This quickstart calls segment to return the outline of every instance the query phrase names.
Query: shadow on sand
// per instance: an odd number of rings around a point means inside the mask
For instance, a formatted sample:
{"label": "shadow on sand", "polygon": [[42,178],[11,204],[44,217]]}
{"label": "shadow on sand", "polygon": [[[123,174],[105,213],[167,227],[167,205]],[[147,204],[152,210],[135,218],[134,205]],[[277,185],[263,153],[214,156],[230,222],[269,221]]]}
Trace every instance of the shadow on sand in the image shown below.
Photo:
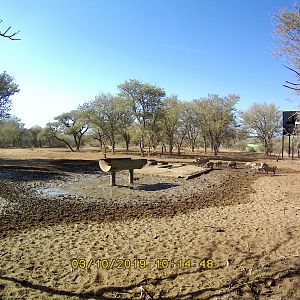
{"label": "shadow on sand", "polygon": [[14,160],[0,159],[0,178],[15,181],[23,181],[46,180],[61,179],[67,175],[63,172],[82,173],[87,173],[92,174],[101,173],[99,166],[97,161],[85,160],[45,160],[41,159],[25,160]]}

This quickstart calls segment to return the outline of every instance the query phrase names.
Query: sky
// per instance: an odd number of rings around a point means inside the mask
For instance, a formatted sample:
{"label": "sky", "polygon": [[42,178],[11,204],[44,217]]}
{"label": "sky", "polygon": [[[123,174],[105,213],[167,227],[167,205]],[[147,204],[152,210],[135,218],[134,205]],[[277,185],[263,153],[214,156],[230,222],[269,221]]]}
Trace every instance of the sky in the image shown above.
{"label": "sky", "polygon": [[205,0],[44,0],[8,1],[0,0],[1,14],[0,32],[12,26],[10,33],[20,31],[17,36],[21,41],[13,41],[0,37],[0,74],[4,71],[11,75],[19,86],[20,92],[12,97],[12,107],[11,114],[20,118],[27,128],[36,125],[44,126],[60,114],[76,109],[79,105],[92,100],[100,93],[118,94],[118,85],[131,79],[137,79],[163,88],[167,95],[176,95],[182,100],[191,100],[214,94],[225,96],[231,93],[240,94],[240,100],[236,108],[244,111],[254,103],[274,103],[282,110],[292,110],[299,109],[299,97],[283,86],[286,80],[294,81],[294,74],[283,66],[285,60],[272,55],[275,44],[273,33],[274,25],[271,16],[281,8],[290,7],[296,1],[270,0]]}

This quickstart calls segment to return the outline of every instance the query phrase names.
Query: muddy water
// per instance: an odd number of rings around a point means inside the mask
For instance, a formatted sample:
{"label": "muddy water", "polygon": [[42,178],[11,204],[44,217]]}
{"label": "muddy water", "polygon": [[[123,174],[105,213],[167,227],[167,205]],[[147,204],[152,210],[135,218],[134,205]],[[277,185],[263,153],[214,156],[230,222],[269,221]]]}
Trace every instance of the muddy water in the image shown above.
{"label": "muddy water", "polygon": [[0,195],[10,203],[4,206],[0,219],[0,227],[4,229],[0,234],[5,236],[26,228],[46,226],[66,222],[87,222],[91,220],[101,222],[131,219],[135,218],[171,216],[206,207],[231,205],[249,202],[251,197],[247,196],[252,193],[251,184],[258,175],[247,174],[242,170],[217,170],[196,178],[189,180],[160,176],[152,176],[135,173],[133,186],[128,185],[128,173],[118,173],[116,180],[117,186],[109,187],[110,176],[99,172],[93,174],[63,173],[46,180],[40,175],[40,180],[20,180],[18,176],[15,181],[0,178]]}
{"label": "muddy water", "polygon": [[98,178],[95,176],[90,177],[82,178],[80,181],[69,184],[62,187],[62,191],[72,194],[76,194],[97,197],[112,198],[121,197],[128,194],[130,191],[130,186],[121,186],[109,187],[109,178]]}
{"label": "muddy water", "polygon": [[133,184],[129,184],[126,180],[127,178],[126,174],[118,174],[117,177],[117,185],[112,187],[110,185],[110,180],[109,176],[90,175],[80,178],[80,180],[73,180],[65,184],[55,187],[40,188],[36,190],[42,194],[47,196],[52,197],[63,195],[73,195],[89,197],[117,198],[121,198],[125,196],[135,195],[147,192],[151,192],[169,189],[177,186],[180,184],[176,183],[161,182],[160,183],[158,179],[155,183],[148,184],[144,181],[139,181],[140,178],[135,178],[135,182]]}

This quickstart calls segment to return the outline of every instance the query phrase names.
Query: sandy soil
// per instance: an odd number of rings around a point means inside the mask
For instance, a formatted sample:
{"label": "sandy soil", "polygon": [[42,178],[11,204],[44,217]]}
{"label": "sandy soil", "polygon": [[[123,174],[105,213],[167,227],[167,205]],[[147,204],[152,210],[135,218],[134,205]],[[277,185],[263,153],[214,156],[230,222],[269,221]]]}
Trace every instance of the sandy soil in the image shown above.
{"label": "sandy soil", "polygon": [[209,299],[300,299],[300,220],[300,161],[278,161],[279,174],[272,176],[261,174],[247,174],[244,169],[230,170],[217,170],[188,181],[180,179],[137,174],[135,189],[126,188],[127,174],[119,174],[120,187],[107,188],[108,177],[101,174],[95,161],[78,162],[54,161],[4,161],[0,161],[1,168],[0,179],[0,299]]}

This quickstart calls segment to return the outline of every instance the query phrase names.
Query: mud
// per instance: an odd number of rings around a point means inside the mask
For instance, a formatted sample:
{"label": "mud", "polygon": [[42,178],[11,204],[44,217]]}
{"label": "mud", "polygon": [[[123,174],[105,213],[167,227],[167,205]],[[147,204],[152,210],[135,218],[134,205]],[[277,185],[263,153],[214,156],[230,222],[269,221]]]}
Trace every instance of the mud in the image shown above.
{"label": "mud", "polygon": [[244,169],[229,169],[215,170],[200,177],[189,180],[139,174],[134,177],[134,186],[128,186],[128,172],[120,172],[117,176],[118,186],[109,187],[109,176],[101,172],[96,161],[37,160],[23,161],[1,161],[0,186],[1,207],[0,212],[0,220],[1,236],[7,236],[19,231],[29,229],[38,226],[50,226],[62,222],[66,223],[77,222],[124,220],[149,216],[156,218],[186,213],[192,210],[213,206],[226,206],[250,202],[249,194],[254,192],[251,187],[252,182],[261,174],[247,174]]}

